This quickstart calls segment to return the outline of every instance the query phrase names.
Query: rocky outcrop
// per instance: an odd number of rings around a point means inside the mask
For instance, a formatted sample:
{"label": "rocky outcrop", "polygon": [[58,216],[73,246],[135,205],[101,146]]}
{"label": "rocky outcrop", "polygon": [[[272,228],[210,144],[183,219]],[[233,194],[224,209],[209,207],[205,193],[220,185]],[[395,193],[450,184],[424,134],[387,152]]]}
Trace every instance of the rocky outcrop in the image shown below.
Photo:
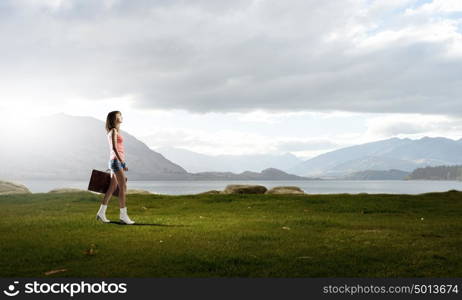
{"label": "rocky outcrop", "polygon": [[303,190],[296,186],[280,186],[274,187],[269,190],[264,186],[260,185],[227,185],[224,191],[212,190],[200,193],[200,195],[209,194],[305,194]]}
{"label": "rocky outcrop", "polygon": [[267,190],[267,188],[261,185],[227,185],[223,193],[226,194],[264,194]]}
{"label": "rocky outcrop", "polygon": [[300,188],[296,186],[276,186],[278,187],[274,187],[267,191],[266,194],[304,194],[304,191]]}
{"label": "rocky outcrop", "polygon": [[17,194],[29,194],[31,193],[29,189],[24,185],[7,181],[0,181],[0,195]]}

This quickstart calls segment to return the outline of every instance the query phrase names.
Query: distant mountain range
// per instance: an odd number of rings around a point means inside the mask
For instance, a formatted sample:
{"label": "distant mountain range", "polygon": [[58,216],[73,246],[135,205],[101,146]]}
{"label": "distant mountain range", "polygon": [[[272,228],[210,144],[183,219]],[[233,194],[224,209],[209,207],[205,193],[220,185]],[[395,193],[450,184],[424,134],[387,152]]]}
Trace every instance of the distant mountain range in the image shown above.
{"label": "distant mountain range", "polygon": [[294,175],[289,174],[283,171],[279,170],[275,168],[268,168],[259,172],[245,171],[239,174],[237,174],[230,172],[202,172],[196,173],[191,175],[188,179],[193,180],[251,180],[309,180],[320,180],[320,178],[311,178]]}
{"label": "distant mountain range", "polygon": [[[309,160],[304,161],[289,153],[281,155],[229,155],[209,156],[182,149],[168,148],[159,148],[162,154],[149,148],[146,144],[122,129],[127,156],[126,160],[129,168],[127,175],[131,180],[283,180],[338,179],[397,179],[417,169],[432,166],[445,166],[462,165],[462,140],[453,140],[439,137],[435,138],[426,137],[417,140],[394,138],[348,147],[322,154]],[[42,119],[20,134],[14,129],[2,128],[0,132],[2,166],[0,170],[0,179],[73,179],[88,180],[92,169],[106,170],[109,152],[103,121],[90,117],[80,117],[63,114],[56,114]]]}
{"label": "distant mountain range", "polygon": [[290,153],[279,155],[264,154],[258,155],[216,155],[216,156],[197,153],[189,150],[172,147],[159,147],[154,149],[168,159],[180,165],[189,172],[231,172],[238,173],[246,171],[259,171],[268,168],[276,168],[285,171],[303,162],[303,160]]}
{"label": "distant mountain range", "polygon": [[202,172],[211,170],[218,171],[228,171],[241,172],[245,169],[250,170],[258,170],[271,167],[275,167],[288,173],[306,177],[319,177],[327,179],[351,179],[372,180],[403,179],[415,169],[428,166],[453,165],[462,163],[462,140],[453,140],[439,137],[433,138],[425,137],[417,140],[394,138],[348,147],[322,154],[309,160],[304,161],[289,153],[282,155],[225,155],[213,156],[196,153],[192,151],[170,147],[157,148],[164,156],[178,163],[189,171]]}
{"label": "distant mountain range", "polygon": [[357,172],[368,170],[376,170],[385,171],[393,169],[407,172],[411,172],[415,169],[428,166],[449,165],[453,165],[462,164],[462,139],[456,140],[438,137],[433,138],[425,137],[417,140],[394,138],[348,147],[322,154],[314,158],[307,160],[292,168],[285,170],[289,173],[296,174],[302,176],[317,176],[325,178],[340,178],[351,174]]}

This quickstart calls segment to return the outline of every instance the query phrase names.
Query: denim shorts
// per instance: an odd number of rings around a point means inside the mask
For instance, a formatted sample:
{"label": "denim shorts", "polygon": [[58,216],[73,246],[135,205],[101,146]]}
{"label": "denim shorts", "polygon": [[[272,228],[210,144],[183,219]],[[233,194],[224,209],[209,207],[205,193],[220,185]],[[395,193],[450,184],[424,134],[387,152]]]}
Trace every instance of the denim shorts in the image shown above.
{"label": "denim shorts", "polygon": [[111,159],[113,160],[109,160],[108,165],[109,169],[110,169],[114,172],[116,172],[123,169],[123,168],[120,161],[117,159]]}

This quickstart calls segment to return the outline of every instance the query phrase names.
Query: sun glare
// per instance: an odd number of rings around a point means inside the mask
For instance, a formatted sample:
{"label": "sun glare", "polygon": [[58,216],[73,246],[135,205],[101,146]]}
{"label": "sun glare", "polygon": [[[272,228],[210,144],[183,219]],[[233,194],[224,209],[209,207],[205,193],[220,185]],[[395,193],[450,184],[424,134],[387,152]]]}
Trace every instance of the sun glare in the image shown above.
{"label": "sun glare", "polygon": [[37,109],[33,107],[27,106],[23,108],[11,107],[6,108],[2,107],[1,110],[2,115],[0,119],[0,125],[3,131],[3,135],[13,140],[19,141],[27,139],[37,128],[37,124],[40,117],[45,115],[40,113],[40,109]]}

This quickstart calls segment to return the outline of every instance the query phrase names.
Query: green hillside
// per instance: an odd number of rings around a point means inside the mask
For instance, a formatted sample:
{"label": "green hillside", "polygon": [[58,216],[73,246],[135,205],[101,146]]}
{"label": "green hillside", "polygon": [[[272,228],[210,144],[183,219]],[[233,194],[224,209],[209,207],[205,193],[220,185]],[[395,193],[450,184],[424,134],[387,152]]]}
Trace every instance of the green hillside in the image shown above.
{"label": "green hillside", "polygon": [[429,180],[462,180],[462,166],[458,165],[452,166],[439,166],[420,168],[415,169],[407,178],[408,179],[416,180],[420,179]]}
{"label": "green hillside", "polygon": [[118,225],[118,198],[112,198],[106,216],[115,223],[103,224],[94,220],[102,196],[84,192],[59,194],[46,193],[0,196],[0,277],[434,277],[462,277],[462,192],[450,191],[445,193],[433,193],[418,195],[365,194],[307,195],[184,195],[180,196],[128,194],[128,214],[139,225]]}

